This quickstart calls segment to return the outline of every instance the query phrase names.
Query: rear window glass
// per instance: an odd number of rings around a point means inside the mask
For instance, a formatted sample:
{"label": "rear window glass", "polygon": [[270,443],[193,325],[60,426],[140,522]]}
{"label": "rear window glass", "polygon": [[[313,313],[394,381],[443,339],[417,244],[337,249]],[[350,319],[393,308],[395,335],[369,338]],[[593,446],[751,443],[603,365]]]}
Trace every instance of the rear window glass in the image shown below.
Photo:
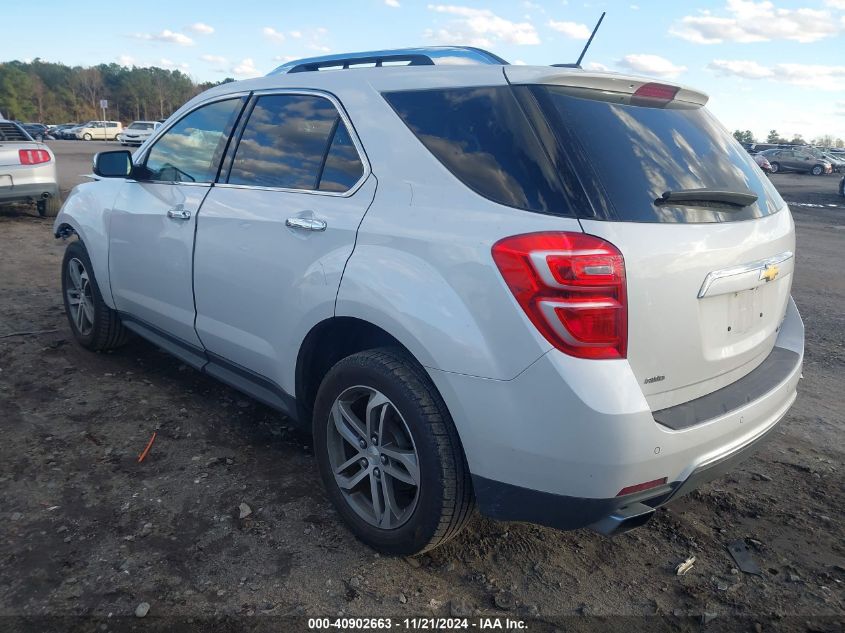
{"label": "rear window glass", "polygon": [[31,141],[32,139],[25,130],[14,123],[8,122],[0,122],[0,141]]}
{"label": "rear window glass", "polygon": [[508,86],[390,92],[383,95],[404,122],[434,156],[455,176],[467,186],[486,198],[507,206],[539,212],[569,215],[567,200],[559,178],[512,91]]}
{"label": "rear window glass", "polygon": [[[636,106],[582,98],[567,93],[567,87],[533,86],[532,90],[581,180],[599,218],[637,222],[719,222],[748,219],[773,214],[783,205],[782,199],[748,154],[705,108],[679,109]],[[753,205],[734,210],[717,207],[685,207],[654,204],[666,191],[703,188],[735,192],[752,192],[759,198]]]}
{"label": "rear window glass", "polygon": [[228,182],[232,184],[304,190],[317,189],[324,158],[339,117],[334,105],[325,98],[307,95],[269,95],[258,99],[246,125],[236,151]]}

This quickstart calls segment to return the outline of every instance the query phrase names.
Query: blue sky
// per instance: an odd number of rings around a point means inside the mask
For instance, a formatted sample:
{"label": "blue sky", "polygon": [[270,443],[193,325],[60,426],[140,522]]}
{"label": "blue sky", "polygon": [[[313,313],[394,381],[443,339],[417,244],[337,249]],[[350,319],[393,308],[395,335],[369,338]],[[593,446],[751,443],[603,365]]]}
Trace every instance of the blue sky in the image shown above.
{"label": "blue sky", "polygon": [[107,4],[68,5],[59,1],[34,1],[4,7],[7,24],[18,20],[31,24],[35,15],[41,16],[37,28],[5,30],[0,41],[0,60],[41,58],[77,66],[107,62],[180,68],[198,80],[220,80],[228,76],[243,78],[264,74],[285,60],[327,53],[436,44],[468,44],[487,48],[513,63],[543,64],[574,61],[602,9],[609,13],[585,61],[585,66],[661,77],[700,88],[710,95],[710,107],[729,129],[750,129],[760,138],[774,127],[783,135],[802,134],[808,139],[826,133],[845,138],[845,0],[723,0],[674,2],[666,0],[577,0],[445,1],[381,0],[284,2],[146,1],[120,11]]}

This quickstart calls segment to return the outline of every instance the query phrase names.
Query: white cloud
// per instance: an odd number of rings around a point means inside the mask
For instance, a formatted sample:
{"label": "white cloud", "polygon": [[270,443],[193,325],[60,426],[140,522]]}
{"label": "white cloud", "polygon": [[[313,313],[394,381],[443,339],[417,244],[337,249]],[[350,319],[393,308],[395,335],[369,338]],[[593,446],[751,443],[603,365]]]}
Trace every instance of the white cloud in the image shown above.
{"label": "white cloud", "polygon": [[554,30],[560,32],[568,38],[585,40],[589,38],[591,31],[585,24],[583,24],[572,22],[550,20],[548,26]]}
{"label": "white cloud", "polygon": [[215,64],[225,64],[227,61],[225,57],[217,55],[207,54],[203,54],[200,58],[204,61]]}
{"label": "white cloud", "polygon": [[394,8],[399,8],[400,4],[398,0],[384,0],[386,6]]}
{"label": "white cloud", "polygon": [[609,71],[609,68],[603,64],[596,62],[589,62],[586,66],[586,70],[596,71],[600,71],[604,72]]}
{"label": "white cloud", "polygon": [[830,7],[839,10],[845,11],[845,0],[825,0],[825,4]]}
{"label": "white cloud", "polygon": [[684,66],[679,66],[664,58],[656,55],[646,54],[631,54],[624,57],[616,63],[619,66],[636,72],[668,78],[675,78],[688,69]]}
{"label": "white cloud", "polygon": [[529,22],[514,22],[501,17],[489,10],[451,5],[428,5],[428,9],[435,12],[455,16],[447,28],[427,29],[424,36],[444,44],[467,44],[477,46],[491,46],[498,41],[519,45],[535,45],[540,43],[540,39],[534,26]]}
{"label": "white cloud", "polygon": [[753,61],[739,60],[715,60],[707,66],[721,75],[741,77],[747,79],[765,79],[797,86],[827,91],[845,91],[845,66],[835,66],[815,64],[781,63],[770,66],[766,66]]}
{"label": "white cloud", "polygon": [[834,113],[839,116],[845,116],[845,101],[840,101],[835,104],[834,108]]}
{"label": "white cloud", "polygon": [[123,66],[130,66],[135,65],[136,62],[135,58],[129,55],[123,54],[118,57],[117,60],[118,63]]}
{"label": "white cloud", "polygon": [[[707,11],[694,15],[685,16],[670,29],[671,34],[694,43],[705,44],[716,44],[726,41],[745,43],[779,40],[788,40],[806,43],[837,35],[845,30],[845,22],[837,24],[829,11],[809,8],[783,9],[775,7],[773,2],[766,0],[759,2],[751,0],[727,0],[725,8],[727,16],[716,16]],[[830,0],[828,4],[835,7],[840,3],[845,4],[845,0]]]}
{"label": "white cloud", "polygon": [[828,91],[845,91],[845,66],[833,66],[790,63],[782,63],[774,66],[775,79],[781,81],[798,86],[813,88]]}
{"label": "white cloud", "polygon": [[231,72],[238,77],[247,77],[245,78],[256,77],[264,74],[255,67],[254,60],[250,58],[246,58],[231,68]]}
{"label": "white cloud", "polygon": [[640,6],[635,4],[631,4],[629,8],[635,11],[640,9]]}
{"label": "white cloud", "polygon": [[262,34],[269,39],[274,40],[278,42],[284,42],[285,38],[284,34],[278,31],[272,27],[262,27]]}
{"label": "white cloud", "polygon": [[167,58],[162,58],[158,60],[158,65],[163,68],[170,70],[181,70],[185,71],[189,69],[189,64],[182,62],[176,62],[171,60]]}
{"label": "white cloud", "polygon": [[187,27],[187,29],[199,34],[208,35],[215,33],[215,29],[209,25],[201,22],[197,22]]}
{"label": "white cloud", "polygon": [[147,33],[138,33],[134,35],[134,38],[149,41],[158,41],[176,44],[182,46],[190,46],[194,44],[194,41],[183,33],[175,32],[166,29],[158,33],[153,34]]}
{"label": "white cloud", "polygon": [[293,30],[295,31],[290,31],[289,34],[292,38],[298,39],[302,37],[302,32],[297,30]]}
{"label": "white cloud", "polygon": [[775,72],[755,61],[747,60],[721,60],[717,59],[709,63],[707,67],[720,75],[727,76],[735,76],[750,79],[759,79],[773,76]]}

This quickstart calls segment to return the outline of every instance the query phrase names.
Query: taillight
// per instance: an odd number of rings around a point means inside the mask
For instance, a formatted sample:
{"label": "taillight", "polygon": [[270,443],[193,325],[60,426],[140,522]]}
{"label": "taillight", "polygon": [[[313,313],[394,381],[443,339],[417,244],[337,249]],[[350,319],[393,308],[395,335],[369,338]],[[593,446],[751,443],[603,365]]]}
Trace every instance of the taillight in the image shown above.
{"label": "taillight", "polygon": [[633,94],[631,100],[631,105],[652,106],[664,106],[673,100],[679,91],[679,87],[652,82],[641,85]]}
{"label": "taillight", "polygon": [[513,236],[499,241],[492,247],[492,256],[510,290],[535,327],[558,349],[572,356],[591,359],[612,359],[625,358],[627,349],[627,308],[625,266],[622,255],[616,247],[603,239],[581,233],[557,232],[543,232]]}
{"label": "taillight", "polygon": [[22,148],[19,152],[19,160],[22,165],[33,165],[50,162],[51,158],[48,151],[40,149],[30,149],[26,150]]}

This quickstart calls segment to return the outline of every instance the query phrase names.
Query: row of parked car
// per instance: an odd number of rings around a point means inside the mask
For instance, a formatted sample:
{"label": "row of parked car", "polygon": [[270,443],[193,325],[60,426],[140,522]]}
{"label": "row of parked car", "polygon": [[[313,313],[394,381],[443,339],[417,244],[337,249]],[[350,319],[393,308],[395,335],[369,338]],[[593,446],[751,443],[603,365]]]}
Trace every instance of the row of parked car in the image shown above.
{"label": "row of parked car", "polygon": [[834,149],[826,150],[820,148],[805,146],[786,146],[767,149],[756,153],[753,148],[747,148],[759,166],[768,173],[777,173],[785,171],[808,173],[817,176],[834,173],[845,173],[845,150]]}
{"label": "row of parked car", "polygon": [[34,139],[38,141],[51,139],[72,140],[99,140],[120,141],[122,145],[140,145],[161,125],[162,121],[136,121],[124,128],[120,121],[92,121],[81,123],[69,123],[50,126],[39,123],[18,123]]}

